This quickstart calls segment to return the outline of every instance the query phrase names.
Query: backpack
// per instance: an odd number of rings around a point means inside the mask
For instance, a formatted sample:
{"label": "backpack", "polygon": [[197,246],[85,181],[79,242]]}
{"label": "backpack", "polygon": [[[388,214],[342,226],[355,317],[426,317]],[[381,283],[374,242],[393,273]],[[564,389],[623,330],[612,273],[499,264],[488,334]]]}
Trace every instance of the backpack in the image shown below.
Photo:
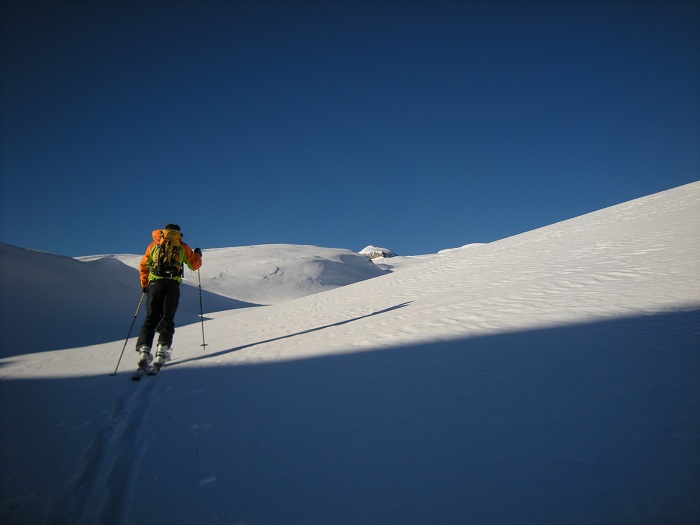
{"label": "backpack", "polygon": [[182,236],[180,231],[163,229],[160,239],[153,254],[153,264],[151,268],[151,272],[158,277],[165,278],[172,278],[181,277],[183,273],[183,266],[180,259],[181,255],[181,242]]}

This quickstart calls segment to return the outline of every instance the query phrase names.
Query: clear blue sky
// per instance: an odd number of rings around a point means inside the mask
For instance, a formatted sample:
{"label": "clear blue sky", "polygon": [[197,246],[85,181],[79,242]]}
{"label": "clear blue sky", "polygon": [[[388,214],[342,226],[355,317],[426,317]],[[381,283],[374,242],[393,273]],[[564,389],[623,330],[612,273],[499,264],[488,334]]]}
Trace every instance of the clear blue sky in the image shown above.
{"label": "clear blue sky", "polygon": [[498,239],[700,179],[700,1],[381,1],[57,1],[7,0],[2,3],[0,242],[72,256],[108,253],[142,253],[153,230],[173,221],[181,224],[187,242],[205,248],[272,243],[314,244],[359,250],[372,243],[408,256]]}

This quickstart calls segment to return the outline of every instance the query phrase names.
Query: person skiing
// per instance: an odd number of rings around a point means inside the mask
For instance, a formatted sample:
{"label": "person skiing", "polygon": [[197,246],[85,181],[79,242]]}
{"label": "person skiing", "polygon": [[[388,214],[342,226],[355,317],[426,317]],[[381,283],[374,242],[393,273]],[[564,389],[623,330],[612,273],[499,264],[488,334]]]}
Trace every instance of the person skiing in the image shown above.
{"label": "person skiing", "polygon": [[[192,249],[183,242],[179,224],[169,224],[162,229],[152,231],[153,242],[148,245],[140,264],[140,281],[143,293],[147,295],[147,312],[136,343],[136,350],[139,356],[138,368],[146,368],[153,360],[153,368],[158,369],[170,359],[170,349],[175,330],[174,319],[179,301],[180,292],[179,287],[182,281],[183,263],[193,270],[200,269],[202,262],[202,251],[198,248]],[[157,330],[159,334],[155,361],[151,353],[151,347]]]}

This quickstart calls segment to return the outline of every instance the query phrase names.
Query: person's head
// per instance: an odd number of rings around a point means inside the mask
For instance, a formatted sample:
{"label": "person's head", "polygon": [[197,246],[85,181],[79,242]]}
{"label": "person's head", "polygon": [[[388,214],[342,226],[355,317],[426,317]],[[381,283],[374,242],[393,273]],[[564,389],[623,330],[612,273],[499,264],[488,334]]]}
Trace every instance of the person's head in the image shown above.
{"label": "person's head", "polygon": [[171,224],[173,223],[166,225],[164,229],[167,230],[174,230],[181,231],[180,226],[176,224]]}

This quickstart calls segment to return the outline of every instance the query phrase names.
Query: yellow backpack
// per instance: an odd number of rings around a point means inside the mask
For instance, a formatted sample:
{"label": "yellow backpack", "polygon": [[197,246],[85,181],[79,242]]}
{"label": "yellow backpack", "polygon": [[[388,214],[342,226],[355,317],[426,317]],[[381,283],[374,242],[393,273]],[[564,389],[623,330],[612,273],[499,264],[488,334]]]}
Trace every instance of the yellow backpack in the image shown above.
{"label": "yellow backpack", "polygon": [[183,267],[181,259],[181,245],[182,235],[180,231],[172,229],[162,229],[161,236],[153,254],[153,265],[151,268],[151,272],[158,277],[165,278],[174,278],[182,276],[183,271]]}

